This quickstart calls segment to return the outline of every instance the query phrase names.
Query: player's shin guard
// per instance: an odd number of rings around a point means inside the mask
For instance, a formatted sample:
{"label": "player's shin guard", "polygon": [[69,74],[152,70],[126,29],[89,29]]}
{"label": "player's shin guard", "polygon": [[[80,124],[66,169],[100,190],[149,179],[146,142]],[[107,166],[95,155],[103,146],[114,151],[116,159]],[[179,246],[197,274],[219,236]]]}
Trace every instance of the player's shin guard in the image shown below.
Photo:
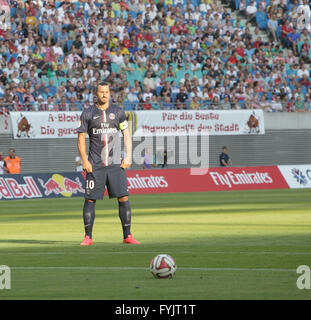
{"label": "player's shin guard", "polygon": [[85,235],[88,235],[91,239],[92,237],[92,231],[95,218],[95,202],[97,201],[93,201],[85,200],[84,206],[83,209],[83,215],[85,231]]}
{"label": "player's shin guard", "polygon": [[119,215],[121,222],[123,231],[123,235],[124,239],[126,239],[130,233],[131,221],[131,210],[129,201],[121,202],[119,200]]}

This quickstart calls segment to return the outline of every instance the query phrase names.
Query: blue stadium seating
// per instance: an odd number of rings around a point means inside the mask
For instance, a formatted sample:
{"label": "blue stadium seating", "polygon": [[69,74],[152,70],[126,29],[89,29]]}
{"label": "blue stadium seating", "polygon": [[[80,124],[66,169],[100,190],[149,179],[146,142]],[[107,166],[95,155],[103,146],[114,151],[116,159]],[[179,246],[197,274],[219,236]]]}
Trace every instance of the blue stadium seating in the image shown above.
{"label": "blue stadium seating", "polygon": [[261,29],[265,29],[263,30],[267,29],[267,18],[266,13],[261,11],[257,11],[256,14],[256,21],[258,25],[258,27]]}
{"label": "blue stadium seating", "polygon": [[67,40],[66,45],[68,53],[69,52],[70,52],[72,48],[73,40]]}
{"label": "blue stadium seating", "polygon": [[162,86],[157,86],[156,89],[156,95],[159,96],[161,92],[162,88]]}

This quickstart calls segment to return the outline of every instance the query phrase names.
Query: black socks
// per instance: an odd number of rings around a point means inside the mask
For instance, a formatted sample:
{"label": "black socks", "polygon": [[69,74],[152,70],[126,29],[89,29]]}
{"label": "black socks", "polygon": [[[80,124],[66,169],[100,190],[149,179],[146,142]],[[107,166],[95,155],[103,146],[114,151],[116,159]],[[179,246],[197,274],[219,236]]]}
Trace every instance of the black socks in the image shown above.
{"label": "black socks", "polygon": [[119,215],[121,222],[123,231],[123,235],[124,239],[127,238],[130,233],[131,219],[131,210],[129,201],[121,202],[119,200]]}
{"label": "black socks", "polygon": [[[85,231],[85,235],[88,235],[91,239],[92,237],[92,231],[95,218],[95,205],[96,201],[92,202],[87,200],[85,200],[83,210],[83,216]],[[131,210],[129,201],[122,202],[118,201],[119,207],[119,215],[121,222],[123,231],[123,235],[124,239],[128,237],[130,233],[131,221]]]}
{"label": "black socks", "polygon": [[91,239],[92,237],[92,231],[95,218],[95,201],[91,202],[92,201],[85,200],[84,206],[83,209],[83,215],[85,231],[85,235],[88,235]]}

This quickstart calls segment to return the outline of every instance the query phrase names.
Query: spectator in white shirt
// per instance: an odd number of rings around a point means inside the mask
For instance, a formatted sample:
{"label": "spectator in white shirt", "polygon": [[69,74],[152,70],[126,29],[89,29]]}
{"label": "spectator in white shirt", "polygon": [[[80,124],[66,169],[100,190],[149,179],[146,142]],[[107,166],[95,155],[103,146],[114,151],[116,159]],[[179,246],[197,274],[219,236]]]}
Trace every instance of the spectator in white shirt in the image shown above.
{"label": "spectator in white shirt", "polygon": [[87,42],[87,46],[88,47],[84,48],[84,55],[87,57],[91,57],[89,58],[93,59],[95,54],[95,50],[93,46],[92,47],[92,42],[90,41]]}
{"label": "spectator in white shirt", "polygon": [[309,78],[310,74],[308,69],[307,68],[305,64],[303,64],[302,68],[297,71],[297,74],[298,78],[302,78],[304,74],[305,75]]}
{"label": "spectator in white shirt", "polygon": [[297,10],[298,10],[299,13],[302,12],[304,13],[305,21],[306,19],[305,23],[310,25],[310,16],[311,12],[310,11],[310,7],[308,3],[308,0],[304,0],[301,2],[303,3],[299,5]]}
{"label": "spectator in white shirt", "polygon": [[128,101],[131,102],[139,102],[139,100],[137,94],[135,93],[135,89],[133,86],[130,90],[130,91],[127,96]]}
{"label": "spectator in white shirt", "polygon": [[151,101],[152,96],[153,96],[152,92],[151,92],[149,87],[145,87],[145,91],[142,96],[143,101],[145,102],[147,99],[147,97],[149,97]]}
{"label": "spectator in white shirt", "polygon": [[155,91],[156,89],[156,84],[154,80],[151,76],[151,72],[149,70],[146,74],[146,75],[143,81],[144,87],[147,87],[151,89],[149,90]]}
{"label": "spectator in white shirt", "polygon": [[206,14],[208,11],[209,10],[211,9],[210,5],[208,4],[208,0],[203,0],[201,4],[200,5],[200,11]]}
{"label": "spectator in white shirt", "polygon": [[54,52],[55,56],[57,54],[61,56],[65,55],[64,54],[63,49],[60,47],[58,42],[57,41],[53,47]]}
{"label": "spectator in white shirt", "polygon": [[280,96],[274,96],[274,98],[270,104],[272,112],[273,111],[283,111],[282,102],[281,104]]}
{"label": "spectator in white shirt", "polygon": [[103,68],[104,69],[100,70],[100,72],[102,79],[104,79],[108,78],[109,74],[110,76],[110,71],[108,69],[106,64],[103,64]]}
{"label": "spectator in white shirt", "polygon": [[246,7],[246,15],[249,17],[250,21],[251,22],[255,20],[256,18],[257,7],[256,4],[255,0],[251,0],[250,4]]}
{"label": "spectator in white shirt", "polygon": [[120,50],[118,49],[116,53],[113,56],[112,54],[112,59],[111,57],[112,62],[117,64],[120,65],[122,63],[124,63],[124,59],[122,55],[121,54]]}

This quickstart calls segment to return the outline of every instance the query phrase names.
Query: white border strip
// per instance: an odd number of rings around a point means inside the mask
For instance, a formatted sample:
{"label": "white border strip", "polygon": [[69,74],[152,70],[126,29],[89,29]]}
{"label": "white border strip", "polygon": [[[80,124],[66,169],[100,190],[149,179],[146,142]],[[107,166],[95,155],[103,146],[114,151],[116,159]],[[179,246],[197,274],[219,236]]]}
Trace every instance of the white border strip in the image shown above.
{"label": "white border strip", "polygon": [[[217,251],[207,251],[203,252],[187,251],[182,251],[177,254],[198,254],[202,255],[217,254],[235,254],[240,255],[238,254],[249,255],[311,255],[311,251],[309,252],[271,252],[267,251],[251,252],[237,252]],[[62,252],[8,252],[6,253],[0,252],[0,256],[11,255],[17,256],[15,255],[27,256],[31,255],[35,256],[40,255],[76,255],[77,252],[66,252],[60,251]],[[137,251],[135,252],[131,251],[125,252],[127,251],[100,252],[90,252],[86,251],[84,252],[78,252],[78,254],[81,255],[87,254],[90,255],[98,254],[103,255],[112,255],[119,254],[123,255],[130,254],[159,254],[159,251]]]}
{"label": "white border strip", "polygon": [[[116,267],[104,266],[100,267],[88,266],[50,266],[40,267],[30,266],[26,267],[25,265],[20,267],[9,267],[13,270],[71,270],[69,271],[76,270],[115,270],[149,270],[149,268],[143,267]],[[178,267],[178,270],[205,271],[245,271],[262,272],[266,271],[271,272],[296,272],[296,269],[290,269],[268,268],[234,268],[228,267],[230,268],[214,267],[210,268],[206,267],[207,268],[201,267]]]}

